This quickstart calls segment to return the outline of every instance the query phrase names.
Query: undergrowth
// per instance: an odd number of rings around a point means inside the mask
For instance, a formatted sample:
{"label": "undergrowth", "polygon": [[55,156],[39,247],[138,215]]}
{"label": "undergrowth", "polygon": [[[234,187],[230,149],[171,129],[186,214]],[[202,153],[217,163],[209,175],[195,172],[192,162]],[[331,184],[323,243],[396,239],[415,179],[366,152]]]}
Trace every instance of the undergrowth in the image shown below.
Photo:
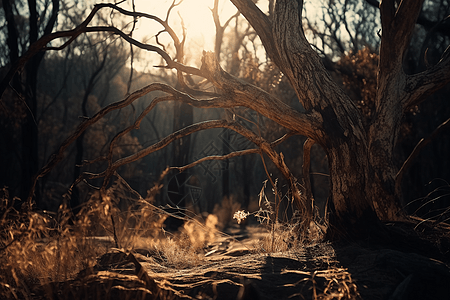
{"label": "undergrowth", "polygon": [[[18,207],[19,199],[10,199],[7,189],[1,190],[0,197],[0,294],[6,299],[30,299],[38,287],[50,287],[54,283],[71,281],[82,271],[93,267],[101,256],[114,248],[127,252],[143,249],[153,252],[162,266],[175,269],[185,269],[201,265],[205,261],[204,251],[209,244],[215,241],[218,237],[227,235],[217,229],[226,227],[223,223],[232,221],[231,216],[219,217],[214,214],[194,216],[186,212],[182,217],[184,224],[177,233],[164,231],[164,222],[169,215],[165,210],[152,204],[154,191],[144,198],[131,189],[124,180],[119,177],[103,196],[98,192],[94,192],[75,217],[65,204],[61,204],[57,212],[31,211]],[[281,252],[301,247],[305,240],[306,234],[299,234],[298,229],[302,218],[294,213],[289,222],[279,222],[281,199],[269,200],[262,189],[259,201],[259,210],[250,213],[239,210],[234,216],[238,223],[252,214],[271,233],[260,240],[254,242],[254,251],[262,253]],[[238,208],[230,199],[223,207],[229,216],[231,207]],[[48,289],[44,291],[50,299],[55,291]]]}
{"label": "undergrowth", "polygon": [[[106,253],[112,248],[118,248],[124,251],[130,251],[142,248],[153,250],[161,254],[161,263],[168,267],[187,268],[200,264],[202,259],[202,249],[215,238],[217,217],[209,215],[204,222],[199,218],[186,218],[184,225],[179,232],[173,233],[165,232],[163,225],[168,213],[152,204],[152,199],[133,199],[125,193],[123,183],[119,180],[102,196],[95,192],[88,202],[83,205],[79,213],[75,217],[65,204],[61,205],[56,213],[23,210],[17,205],[21,200],[16,198],[10,200],[7,189],[2,190],[0,202],[0,294],[7,299],[27,299],[35,292],[33,287],[48,286],[54,282],[64,282],[75,278],[80,271],[93,267],[101,255]],[[124,198],[130,202],[126,210],[119,209]],[[48,298],[52,298],[52,291],[48,291]]]}
{"label": "undergrowth", "polygon": [[0,293],[7,298],[18,299],[27,298],[33,291],[33,286],[44,286],[51,282],[68,280],[74,277],[79,270],[87,268],[93,265],[97,256],[106,250],[101,247],[91,239],[86,238],[92,224],[89,218],[94,215],[98,207],[91,210],[81,219],[70,225],[71,215],[66,206],[61,205],[56,214],[47,214],[43,212],[19,211],[14,206],[15,198],[10,203],[6,197],[1,200],[0,210],[2,214],[0,222]]}
{"label": "undergrowth", "polygon": [[[319,219],[317,212],[312,220],[305,221],[305,217],[298,211],[293,208],[293,200],[289,194],[283,195],[278,189],[276,180],[272,187],[272,200],[265,192],[267,181],[265,181],[259,195],[258,210],[252,212],[248,212],[244,210],[237,210],[232,217],[240,224],[250,216],[254,216],[258,222],[268,230],[269,234],[264,237],[257,245],[262,251],[267,253],[280,252],[291,250],[297,250],[307,244],[313,244],[322,240],[324,233],[325,227],[322,225],[323,221]],[[305,225],[305,222],[310,223]]]}

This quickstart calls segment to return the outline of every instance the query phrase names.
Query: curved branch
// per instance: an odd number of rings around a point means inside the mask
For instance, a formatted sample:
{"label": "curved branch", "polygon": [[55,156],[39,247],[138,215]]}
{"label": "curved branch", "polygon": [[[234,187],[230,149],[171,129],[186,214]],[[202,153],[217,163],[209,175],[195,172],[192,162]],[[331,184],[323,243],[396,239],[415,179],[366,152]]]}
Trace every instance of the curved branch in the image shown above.
{"label": "curved branch", "polygon": [[450,45],[444,52],[440,61],[436,65],[421,73],[407,76],[405,89],[406,95],[402,102],[405,110],[408,110],[418,104],[425,100],[427,96],[442,88],[450,82]]}
{"label": "curved branch", "polygon": [[[273,148],[271,144],[264,139],[235,121],[231,122],[224,120],[214,120],[212,121],[206,121],[190,125],[171,134],[154,144],[148,147],[126,157],[119,159],[108,166],[106,170],[98,174],[89,174],[85,173],[83,179],[88,178],[90,179],[104,177],[104,179],[101,190],[105,190],[109,182],[109,178],[114,174],[119,167],[136,161],[154,152],[164,148],[174,141],[183,137],[202,130],[217,128],[225,128],[230,129],[245,137],[259,148],[256,152],[261,152],[267,155],[284,176],[290,183],[296,207],[303,212],[305,216],[312,216],[312,207],[306,203],[302,198],[297,181],[285,163],[283,153],[278,154]],[[81,177],[77,182],[82,181]]]}
{"label": "curved branch", "polygon": [[143,96],[153,91],[163,89],[162,84],[152,84],[134,92],[125,98],[125,99],[111,104],[102,109],[98,112],[92,117],[84,120],[81,124],[79,124],[74,133],[67,137],[56,152],[52,155],[50,159],[33,178],[33,182],[27,201],[31,208],[32,200],[37,181],[38,179],[43,177],[49,173],[64,157],[64,152],[77,138],[81,136],[86,129],[97,122],[110,112],[119,109],[124,108]]}
{"label": "curved branch", "polygon": [[[225,155],[216,155],[204,157],[193,162],[187,165],[179,167],[171,167],[168,169],[173,170],[177,170],[181,173],[187,169],[194,167],[206,161],[215,160],[225,160],[244,155],[261,153],[260,149],[245,149],[247,150],[235,151]],[[270,144],[272,148],[278,145],[294,134],[291,132],[287,134],[286,134],[277,140],[271,143]]]}
{"label": "curved branch", "polygon": [[[137,17],[144,17],[153,19],[160,23],[171,36],[177,46],[178,38],[171,28],[168,26],[166,22],[154,16],[143,13],[133,12],[127,11],[112,4],[96,4],[93,9],[86,19],[79,25],[72,30],[56,32],[45,35],[32,44],[24,54],[14,62],[6,75],[0,83],[0,99],[15,74],[24,67],[27,62],[35,55],[42,50],[59,50],[64,48],[76,39],[81,34],[87,32],[111,32],[120,36],[130,43],[142,49],[156,52],[165,60],[167,64],[166,68],[173,68],[186,73],[203,77],[202,73],[196,68],[186,66],[174,60],[163,50],[155,46],[142,43],[132,38],[120,30],[112,26],[99,26],[87,27],[93,18],[100,9],[107,7],[115,9],[124,14]],[[47,44],[56,39],[67,37],[70,38],[62,45],[58,47],[47,47]],[[177,48],[177,54],[183,51]]]}
{"label": "curved branch", "polygon": [[227,120],[214,120],[212,121],[207,121],[201,122],[187,126],[167,136],[161,140],[150,146],[126,157],[117,160],[112,163],[106,171],[106,175],[111,175],[120,167],[126,164],[128,164],[144,157],[167,146],[172,142],[178,139],[196,132],[207,129],[220,128],[225,128],[233,130],[242,135],[259,147],[263,148],[262,151],[267,150],[271,145],[261,137],[234,121],[229,123]]}
{"label": "curved branch", "polygon": [[[117,169],[122,166],[138,160],[154,152],[164,148],[174,141],[183,137],[202,130],[216,128],[225,128],[233,130],[243,136],[256,145],[260,149],[252,149],[230,154],[224,157],[209,157],[191,164],[187,166],[175,168],[181,170],[194,165],[206,160],[215,159],[224,159],[240,155],[252,153],[263,153],[267,155],[284,176],[290,183],[297,209],[301,210],[307,218],[312,216],[312,209],[306,204],[302,198],[297,181],[284,162],[284,157],[282,153],[278,154],[273,148],[273,146],[279,144],[292,134],[291,132],[274,142],[270,143],[235,121],[231,122],[224,120],[212,120],[193,124],[171,134],[154,144],[133,154],[113,162],[105,171],[96,174],[85,172],[78,178],[72,186],[83,180],[105,177],[102,186],[102,190],[106,189],[110,177],[114,175]],[[309,224],[307,221],[305,224]]]}
{"label": "curved branch", "polygon": [[[146,115],[151,111],[161,102],[173,100],[182,102],[197,108],[232,108],[238,104],[230,98],[215,98],[204,100],[198,100],[185,93],[179,91],[170,86],[163,84],[158,84],[158,90],[168,93],[170,96],[159,97],[153,100],[142,112],[133,124],[120,132],[111,140],[107,157],[102,157],[102,160],[107,159],[110,166],[112,163],[112,155],[114,146],[118,139],[131,131],[140,127],[140,124]],[[289,134],[287,134],[271,144],[274,147],[283,141],[296,133],[292,130]]]}
{"label": "curved branch", "polygon": [[289,106],[277,98],[274,97],[265,91],[255,86],[237,78],[226,72],[221,68],[213,52],[203,52],[201,71],[203,75],[218,88],[224,91],[224,98],[232,102],[236,106],[243,106],[251,109],[261,114],[288,129],[309,137],[316,137],[320,131],[321,122],[314,116],[300,113]]}
{"label": "curved branch", "polygon": [[415,158],[417,157],[421,150],[423,148],[431,142],[439,133],[445,129],[450,126],[450,118],[449,118],[435,129],[431,134],[431,135],[426,138],[422,138],[417,144],[411,153],[408,157],[403,164],[401,168],[398,172],[395,179],[395,184],[397,193],[399,193],[401,189],[401,185],[402,179],[407,170],[411,165]]}
{"label": "curved branch", "polygon": [[266,15],[255,5],[254,1],[250,0],[230,0],[244,16],[247,20],[252,26],[257,33],[261,40],[267,53],[270,58],[277,66],[281,66],[281,63],[273,36],[272,31],[272,23],[267,15]]}

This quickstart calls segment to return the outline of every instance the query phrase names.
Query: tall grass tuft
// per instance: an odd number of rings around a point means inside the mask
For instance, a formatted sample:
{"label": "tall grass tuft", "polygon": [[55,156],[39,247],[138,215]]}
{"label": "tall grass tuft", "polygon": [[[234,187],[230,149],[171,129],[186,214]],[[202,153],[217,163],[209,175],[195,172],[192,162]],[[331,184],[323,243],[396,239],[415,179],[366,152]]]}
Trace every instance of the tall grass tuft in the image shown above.
{"label": "tall grass tuft", "polygon": [[[259,194],[259,202],[258,200],[259,209],[253,212],[249,212],[242,210],[235,211],[233,217],[239,224],[249,216],[251,215],[255,216],[259,223],[267,228],[270,234],[259,242],[259,247],[262,251],[270,253],[277,252],[281,252],[294,249],[309,244],[317,243],[322,240],[324,234],[325,226],[319,223],[324,223],[319,219],[317,210],[314,213],[314,218],[306,229],[303,225],[305,217],[297,210],[293,208],[293,200],[289,198],[289,193],[284,196],[277,186],[278,181],[273,182],[272,191],[273,197],[268,196],[265,191],[268,182],[266,179]],[[289,215],[287,211],[290,207],[293,212]]]}
{"label": "tall grass tuft", "polygon": [[[74,278],[80,270],[93,266],[96,257],[102,252],[102,248],[91,239],[85,238],[92,226],[91,217],[97,214],[98,207],[88,210],[84,209],[85,215],[81,219],[74,222],[70,211],[65,205],[61,205],[56,213],[52,214],[43,212],[21,211],[14,208],[14,203],[17,199],[9,202],[8,197],[3,197],[1,201],[0,238],[0,293],[8,299],[27,299],[36,292],[35,288],[48,287],[50,283],[64,281]],[[46,290],[47,295],[50,299],[52,291]]]}
{"label": "tall grass tuft", "polygon": [[185,223],[179,232],[171,233],[164,230],[164,221],[168,215],[164,210],[153,205],[153,196],[156,192],[151,190],[145,199],[131,189],[125,181],[119,177],[103,195],[98,192],[94,192],[75,217],[65,204],[61,204],[57,212],[31,211],[15,208],[20,199],[11,200],[6,189],[0,191],[0,294],[2,299],[29,299],[37,295],[51,300],[56,293],[68,294],[66,292],[55,290],[61,288],[60,283],[76,279],[80,271],[92,269],[100,256],[115,248],[128,252],[151,251],[159,256],[161,265],[176,268],[186,268],[196,266],[203,261],[203,248],[214,240],[217,230],[218,218],[212,214],[206,217],[185,218]]}

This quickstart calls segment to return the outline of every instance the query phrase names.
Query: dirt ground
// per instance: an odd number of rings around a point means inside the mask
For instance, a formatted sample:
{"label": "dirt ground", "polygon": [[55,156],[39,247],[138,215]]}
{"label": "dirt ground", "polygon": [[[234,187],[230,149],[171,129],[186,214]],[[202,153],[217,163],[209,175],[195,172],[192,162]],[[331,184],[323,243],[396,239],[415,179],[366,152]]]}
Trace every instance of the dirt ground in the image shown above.
{"label": "dirt ground", "polygon": [[327,242],[314,243],[283,252],[275,253],[267,253],[253,250],[254,242],[261,238],[264,233],[250,228],[234,231],[234,238],[223,237],[205,249],[205,259],[196,267],[185,268],[164,265],[164,255],[155,251],[140,249],[127,253],[114,248],[99,258],[97,264],[94,268],[80,272],[76,279],[43,287],[42,298],[66,299],[250,299],[390,299],[450,299],[450,244],[448,235],[450,231],[446,228],[436,231],[416,230],[401,224],[389,224],[399,235],[421,237],[421,240],[409,239],[403,240],[396,245],[385,245],[369,241],[349,242],[334,244]]}

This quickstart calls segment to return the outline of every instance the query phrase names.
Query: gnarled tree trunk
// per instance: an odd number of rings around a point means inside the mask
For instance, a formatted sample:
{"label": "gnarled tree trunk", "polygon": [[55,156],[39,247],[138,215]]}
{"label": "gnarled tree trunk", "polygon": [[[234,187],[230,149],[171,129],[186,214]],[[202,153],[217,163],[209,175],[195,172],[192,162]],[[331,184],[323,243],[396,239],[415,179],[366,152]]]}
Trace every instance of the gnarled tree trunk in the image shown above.
{"label": "gnarled tree trunk", "polygon": [[[437,73],[448,67],[448,52],[440,67],[426,72],[435,79],[426,79],[425,74],[418,76],[406,76],[402,68],[403,54],[408,46],[414,25],[424,0],[402,2],[397,7],[394,1],[383,1],[380,7],[383,27],[380,55],[376,109],[372,123],[365,127],[363,123],[363,116],[352,101],[328,75],[318,55],[311,47],[305,36],[301,25],[303,0],[277,0],[272,21],[258,10],[249,0],[231,0],[252,25],[259,35],[269,56],[290,81],[308,116],[316,120],[319,125],[313,134],[305,134],[324,148],[328,157],[331,191],[329,204],[331,208],[330,225],[330,234],[365,235],[377,227],[378,219],[389,220],[397,219],[402,217],[400,192],[395,190],[395,181],[398,168],[394,163],[394,148],[396,144],[401,120],[406,109],[442,85],[442,81],[450,81],[447,74],[444,80],[437,77]],[[418,79],[430,81],[430,85],[425,88],[419,89]]]}
{"label": "gnarled tree trunk", "polygon": [[289,79],[304,107],[310,115],[316,116],[321,124],[321,130],[311,137],[325,149],[328,159],[330,178],[330,204],[332,215],[330,221],[330,231],[355,235],[366,233],[377,221],[369,193],[374,184],[368,185],[372,174],[369,161],[368,139],[362,120],[362,116],[354,103],[332,80],[323,66],[318,55],[311,47],[306,39],[301,26],[301,16],[302,8],[297,1],[277,1],[275,9],[273,24],[273,33],[281,63],[279,67]]}

